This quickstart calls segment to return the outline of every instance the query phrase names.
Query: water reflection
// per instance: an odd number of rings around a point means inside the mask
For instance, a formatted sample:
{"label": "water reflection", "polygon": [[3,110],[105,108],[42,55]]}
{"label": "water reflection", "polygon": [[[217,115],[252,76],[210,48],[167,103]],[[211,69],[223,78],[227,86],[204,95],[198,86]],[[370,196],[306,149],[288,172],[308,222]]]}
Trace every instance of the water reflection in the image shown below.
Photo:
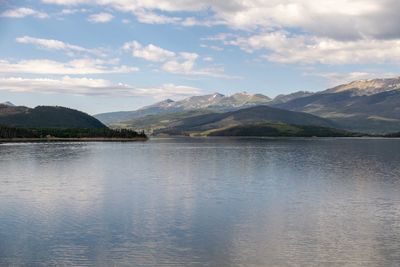
{"label": "water reflection", "polygon": [[46,266],[50,265],[143,266],[283,266],[298,265],[317,266],[326,265],[341,266],[345,265],[368,266],[396,265],[400,260],[400,152],[400,142],[396,140],[358,139],[161,139],[143,143],[97,143],[0,145],[0,266],[19,265]]}

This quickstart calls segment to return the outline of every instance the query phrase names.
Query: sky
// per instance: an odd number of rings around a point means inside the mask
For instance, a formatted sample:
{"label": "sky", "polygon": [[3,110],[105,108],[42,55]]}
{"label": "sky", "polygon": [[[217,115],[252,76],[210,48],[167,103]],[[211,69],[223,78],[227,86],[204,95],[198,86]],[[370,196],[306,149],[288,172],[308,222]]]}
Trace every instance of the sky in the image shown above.
{"label": "sky", "polygon": [[33,107],[39,105],[59,105],[77,109],[93,114],[104,112],[135,109],[167,98],[180,99],[190,96],[218,92],[228,95],[239,92],[260,93],[272,97],[297,91],[317,91],[354,80],[399,76],[400,50],[400,0],[250,0],[65,0],[0,0],[0,102],[10,101],[15,104]]}

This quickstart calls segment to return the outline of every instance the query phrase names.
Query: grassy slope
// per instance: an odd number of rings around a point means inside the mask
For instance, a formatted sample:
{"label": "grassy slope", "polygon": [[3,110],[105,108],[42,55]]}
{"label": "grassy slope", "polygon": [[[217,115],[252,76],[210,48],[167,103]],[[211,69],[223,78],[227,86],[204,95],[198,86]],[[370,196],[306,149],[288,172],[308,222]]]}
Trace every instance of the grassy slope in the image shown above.
{"label": "grassy slope", "polygon": [[197,135],[208,136],[248,136],[271,137],[314,137],[312,136],[321,137],[345,137],[360,136],[357,134],[341,130],[325,127],[298,125],[294,125],[279,123],[259,123],[261,124],[245,125],[235,126],[222,129],[217,129],[200,133]]}
{"label": "grassy slope", "polygon": [[143,130],[150,131],[167,127],[172,124],[183,119],[211,113],[211,111],[207,110],[195,110],[193,111],[187,111],[170,113],[166,113],[154,115],[149,115],[135,119],[130,120],[115,124],[110,125],[111,127],[118,128],[131,128]]}
{"label": "grassy slope", "polygon": [[183,119],[169,124],[167,128],[157,130],[154,134],[182,135],[199,132],[198,133],[227,128],[235,126],[246,125],[250,125],[262,123],[278,123],[302,125],[311,125],[325,127],[335,127],[334,123],[330,121],[310,114],[295,112],[273,108],[265,106],[259,106],[231,112],[206,114]]}

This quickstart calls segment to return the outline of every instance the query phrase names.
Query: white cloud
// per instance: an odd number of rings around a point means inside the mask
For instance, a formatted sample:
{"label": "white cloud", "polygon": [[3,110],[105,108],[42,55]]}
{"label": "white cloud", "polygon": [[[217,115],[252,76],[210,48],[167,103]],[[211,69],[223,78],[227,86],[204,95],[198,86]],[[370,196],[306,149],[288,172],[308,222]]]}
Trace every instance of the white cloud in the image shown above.
{"label": "white cloud", "polygon": [[91,50],[82,47],[66,43],[58,40],[37,38],[28,36],[24,36],[20,37],[17,37],[16,40],[18,43],[25,44],[31,44],[37,46],[37,47],[52,50],[60,50],[76,52],[88,52]]}
{"label": "white cloud", "polygon": [[[233,28],[248,29],[269,29],[296,28],[320,36],[325,36],[336,39],[355,39],[367,36],[381,38],[400,36],[398,11],[400,7],[400,2],[396,0],[326,0],[322,1],[308,0],[270,0],[266,1],[260,0],[235,0],[225,1],[205,0],[201,1],[195,0],[138,0],[134,1],[120,0],[42,0],[43,2],[64,5],[89,4],[112,8],[119,11],[132,13],[137,16],[140,21],[147,23],[179,23],[187,26],[223,24]],[[202,20],[194,19],[190,14],[200,12],[206,14]],[[184,15],[177,17],[175,13],[180,11]]]}
{"label": "white cloud", "polygon": [[180,56],[176,58],[166,62],[162,67],[162,69],[168,72],[175,73],[189,74],[189,73],[193,71],[193,68],[196,60],[198,59],[199,55],[195,53],[191,53],[183,52],[178,55]]}
{"label": "white cloud", "polygon": [[175,1],[169,0],[160,0],[156,1],[152,0],[138,0],[134,1],[122,0],[42,0],[42,2],[47,3],[62,5],[94,4],[112,7],[121,11],[130,12],[136,11],[140,9],[147,10],[159,10],[171,12],[180,11],[198,11],[203,9],[209,6],[208,1],[184,0]]}
{"label": "white cloud", "polygon": [[158,14],[154,12],[142,10],[140,9],[141,10],[134,11],[134,16],[135,15],[139,22],[143,23],[152,24],[179,24],[182,18],[167,16],[159,14]]}
{"label": "white cloud", "polygon": [[1,17],[18,18],[23,18],[29,16],[30,16],[42,19],[50,17],[48,15],[48,14],[43,12],[37,11],[33,9],[24,7],[19,7],[21,8],[10,9],[6,10],[0,14]]}
{"label": "white cloud", "polygon": [[[161,67],[163,71],[176,74],[196,76],[206,76],[224,78],[240,78],[227,75],[224,73],[224,69],[220,67],[218,68],[213,67],[207,68],[195,68],[196,61],[201,57],[197,53],[182,52],[175,52],[167,50],[152,44],[145,46],[136,41],[124,43],[123,49],[132,53],[132,56],[145,59],[146,60],[154,62],[159,62],[163,63]],[[211,57],[206,57],[203,61],[210,61]]]}
{"label": "white cloud", "polygon": [[114,17],[112,14],[108,13],[99,13],[97,14],[93,14],[88,17],[88,21],[94,23],[106,23],[111,21]]}
{"label": "white cloud", "polygon": [[77,9],[63,9],[60,13],[63,15],[71,15],[79,12],[79,10]]}
{"label": "white cloud", "polygon": [[164,84],[160,86],[150,87],[146,87],[134,86],[120,83],[116,84],[108,80],[101,79],[79,78],[72,78],[68,76],[65,76],[59,79],[39,78],[26,78],[16,77],[0,78],[0,90],[3,90],[19,92],[32,92],[53,93],[57,93],[79,95],[117,96],[148,96],[158,98],[193,95],[201,93],[201,89],[193,87],[180,85],[168,84]]}
{"label": "white cloud", "polygon": [[102,48],[90,49],[75,45],[63,42],[59,40],[51,39],[38,38],[29,36],[22,36],[16,38],[16,42],[23,44],[30,44],[42,49],[61,51],[65,51],[68,56],[72,56],[76,57],[77,55],[84,54],[90,54],[101,57],[107,57],[107,51]]}
{"label": "white cloud", "polygon": [[83,4],[88,4],[104,6],[113,8],[118,11],[123,12],[131,13],[136,16],[136,17],[139,22],[151,24],[179,24],[185,26],[190,26],[199,25],[210,26],[216,23],[212,20],[196,20],[193,16],[185,17],[180,17],[162,14],[158,11],[174,12],[179,11],[188,11],[190,12],[199,11],[207,8],[207,3],[204,4],[199,1],[195,1],[191,0],[187,1],[155,1],[141,0],[137,1],[115,0],[98,0],[100,1],[92,0],[42,0],[42,2],[50,4],[67,5],[67,6]]}
{"label": "white cloud", "polygon": [[141,45],[140,43],[136,41],[131,41],[133,42],[128,42],[124,44],[123,49],[127,51],[130,51],[134,57],[142,58],[149,61],[159,62],[167,60],[167,59],[175,57],[176,54],[173,52],[154,45],[150,44],[146,46]]}
{"label": "white cloud", "polygon": [[239,37],[223,40],[224,44],[238,46],[242,49],[250,53],[259,50],[267,52],[263,57],[270,61],[282,63],[298,63],[313,64],[317,63],[326,64],[352,64],[381,63],[398,63],[400,59],[400,39],[383,40],[373,39],[349,40],[335,40],[330,38],[305,35],[293,35],[283,31],[278,31],[274,32],[266,33],[245,37]]}
{"label": "white cloud", "polygon": [[138,71],[138,68],[123,65],[119,65],[113,60],[107,61],[96,59],[83,58],[85,59],[77,59],[66,62],[62,62],[45,59],[23,60],[16,62],[12,62],[5,60],[0,60],[0,73],[19,73],[42,74],[71,75],[97,74],[112,73],[129,73]]}
{"label": "white cloud", "polygon": [[211,26],[215,25],[224,24],[224,23],[211,19],[200,20],[193,17],[181,17],[164,15],[162,14],[144,9],[139,9],[132,12],[136,17],[139,22],[149,24],[172,24],[185,26],[189,27],[194,26]]}
{"label": "white cloud", "polygon": [[83,8],[79,9],[78,9],[64,8],[66,9],[62,9],[58,14],[65,15],[72,15],[78,13],[84,13],[88,12],[88,10]]}
{"label": "white cloud", "polygon": [[[390,63],[398,63],[400,59],[400,19],[398,12],[400,8],[400,2],[396,0],[325,0],[321,1],[309,0],[238,0],[224,1],[206,0],[202,1],[194,0],[138,0],[134,1],[120,0],[42,0],[43,2],[64,5],[73,5],[86,4],[99,6],[133,14],[141,23],[176,24],[187,26],[204,25],[202,26],[225,25],[235,30],[239,29],[244,31],[237,31],[238,35],[224,34],[202,40],[208,42],[221,42],[225,44],[238,46],[248,52],[260,51],[264,53],[263,58],[269,61],[290,64],[334,64],[341,65],[345,64]],[[171,72],[185,74],[193,74],[208,73],[208,71],[193,71],[197,59],[184,59],[176,52],[176,57],[163,64],[162,69]],[[224,50],[218,43],[205,43],[200,46],[218,51]]]}
{"label": "white cloud", "polygon": [[199,57],[199,55],[195,53],[181,52],[177,57],[164,63],[161,68],[164,71],[171,73],[184,75],[195,76],[206,76],[219,78],[230,79],[241,79],[242,77],[237,76],[233,76],[225,74],[224,68],[220,67],[216,67],[198,68],[195,67],[196,62]]}
{"label": "white cloud", "polygon": [[208,48],[214,50],[214,51],[218,51],[219,52],[224,50],[224,48],[219,46],[214,45],[210,45],[202,44],[199,46],[203,48]]}
{"label": "white cloud", "polygon": [[[194,0],[138,0],[134,1],[120,0],[42,0],[43,2],[69,6],[83,4],[95,5],[133,14],[140,22],[164,24],[168,23],[189,26],[200,25],[209,26],[222,24],[233,29],[243,29],[248,32],[238,32],[241,36],[235,37],[223,35],[204,41],[223,42],[239,46],[245,51],[266,50],[264,58],[274,62],[289,63],[326,64],[377,63],[399,62],[400,32],[400,17],[397,13],[400,9],[400,0],[326,0],[322,1],[308,0],[238,0],[224,1],[206,0],[202,1]],[[191,61],[179,62],[176,60],[166,65],[167,70],[178,67],[176,63],[190,65]],[[212,44],[203,44],[202,46],[221,51],[222,47]],[[296,32],[295,36],[287,32]]]}
{"label": "white cloud", "polygon": [[67,5],[69,6],[81,4],[92,4],[95,2],[91,0],[42,0],[43,3],[48,3],[62,5]]}

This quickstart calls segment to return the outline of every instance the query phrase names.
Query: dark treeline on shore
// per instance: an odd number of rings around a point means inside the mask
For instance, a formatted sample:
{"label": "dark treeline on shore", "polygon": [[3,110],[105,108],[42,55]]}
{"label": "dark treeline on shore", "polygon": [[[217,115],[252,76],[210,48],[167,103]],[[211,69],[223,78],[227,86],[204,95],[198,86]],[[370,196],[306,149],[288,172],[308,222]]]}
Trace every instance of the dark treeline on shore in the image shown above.
{"label": "dark treeline on shore", "polygon": [[394,138],[399,138],[400,136],[400,132],[396,132],[398,133],[392,133],[385,135],[385,137]]}
{"label": "dark treeline on shore", "polygon": [[17,138],[47,138],[51,137],[60,138],[128,138],[147,138],[143,131],[139,133],[135,131],[127,129],[91,128],[62,129],[56,128],[43,128],[45,129],[37,128],[33,129],[17,128],[4,126],[0,126],[0,138],[6,139]]}
{"label": "dark treeline on shore", "polygon": [[[138,132],[129,129],[91,128],[68,128],[64,129],[58,128],[20,128],[4,126],[0,125],[0,139],[16,139],[20,138],[35,139],[58,138],[72,139],[87,138],[111,138],[122,139],[143,138],[147,139],[147,135],[142,131]],[[297,133],[286,133],[270,127],[266,131],[265,127],[234,127],[225,131],[210,134],[209,136],[251,136],[284,137],[364,137],[377,137],[396,138],[400,137],[400,132],[396,133],[392,133],[384,135],[380,134],[366,134],[352,133],[323,127],[305,126],[296,126],[301,128],[305,132]],[[240,134],[236,132],[238,130]]]}

